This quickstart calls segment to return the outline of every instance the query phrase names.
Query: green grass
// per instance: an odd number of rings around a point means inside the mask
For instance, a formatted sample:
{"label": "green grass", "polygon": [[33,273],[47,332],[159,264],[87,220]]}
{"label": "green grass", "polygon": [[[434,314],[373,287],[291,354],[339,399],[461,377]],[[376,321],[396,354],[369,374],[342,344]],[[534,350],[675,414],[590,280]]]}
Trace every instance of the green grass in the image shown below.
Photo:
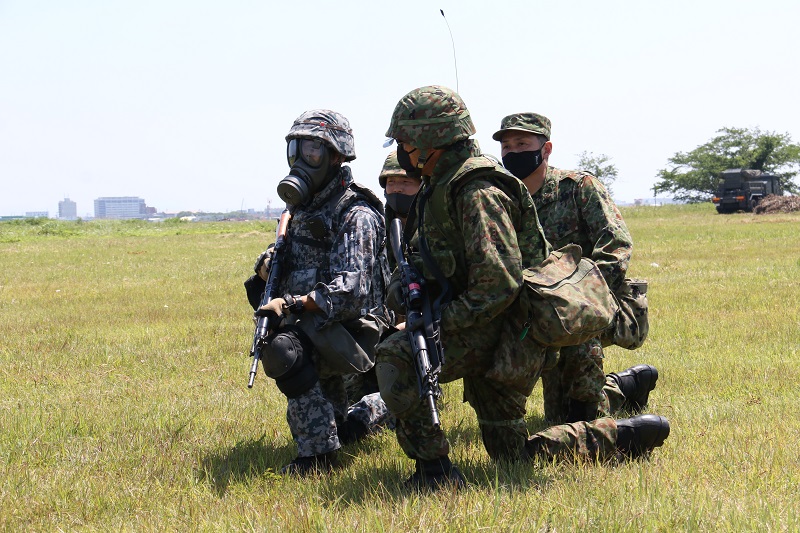
{"label": "green grass", "polygon": [[[246,388],[252,325],[242,285],[256,256],[274,236],[274,222],[185,223],[12,221],[0,224],[0,531],[58,530],[511,531],[794,531],[800,529],[800,391],[800,214],[720,216],[708,205],[629,208],[623,211],[636,242],[631,274],[650,280],[651,336],[640,350],[607,349],[606,371],[620,370],[643,361],[657,366],[662,374],[648,408],[671,419],[672,435],[648,460],[619,465],[493,465],[480,445],[474,413],[460,401],[460,384],[448,384],[441,418],[453,445],[453,456],[471,483],[467,491],[422,496],[404,491],[402,481],[413,469],[390,432],[346,449],[345,465],[331,476],[301,481],[274,474],[295,452],[284,419],[285,399],[261,372],[252,391]],[[541,429],[541,391],[537,388],[529,402],[531,431]]]}

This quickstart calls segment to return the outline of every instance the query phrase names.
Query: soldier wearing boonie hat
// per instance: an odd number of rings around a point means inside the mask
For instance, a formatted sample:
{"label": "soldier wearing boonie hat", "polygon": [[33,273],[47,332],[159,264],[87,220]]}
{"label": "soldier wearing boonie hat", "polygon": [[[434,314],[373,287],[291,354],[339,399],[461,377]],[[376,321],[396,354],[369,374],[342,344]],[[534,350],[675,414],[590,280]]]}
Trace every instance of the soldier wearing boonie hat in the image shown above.
{"label": "soldier wearing boonie hat", "polygon": [[519,113],[504,117],[501,123],[501,128],[493,134],[492,138],[497,141],[501,141],[504,134],[508,131],[515,131],[528,132],[545,136],[546,140],[550,140],[551,122],[547,117],[536,113]]}
{"label": "soldier wearing boonie hat", "polygon": [[[409,91],[396,105],[386,136],[398,143],[398,163],[410,175],[422,176],[422,185],[405,232],[412,236],[407,243],[407,257],[424,279],[429,318],[406,325],[413,330],[418,328],[429,341],[429,360],[441,363],[441,382],[463,381],[463,397],[475,411],[484,447],[492,459],[525,461],[537,457],[548,459],[556,457],[600,459],[622,453],[639,453],[661,445],[669,432],[664,419],[616,422],[609,418],[586,423],[551,427],[530,437],[525,420],[527,399],[544,364],[544,348],[522,333],[515,304],[523,283],[523,266],[541,263],[549,250],[530,196],[523,184],[501,168],[495,159],[483,155],[472,136],[476,131],[464,101],[456,92],[442,86],[426,86]],[[420,399],[420,379],[417,374],[416,354],[405,330],[388,335],[376,348],[376,370],[382,398],[397,420],[396,435],[403,452],[416,463],[415,473],[406,481],[409,488],[464,488],[466,480],[449,458],[450,445],[433,405]]]}
{"label": "soldier wearing boonie hat", "polygon": [[[586,172],[560,170],[548,165],[552,149],[550,120],[541,114],[525,112],[508,115],[502,119],[500,128],[492,137],[501,143],[501,154],[505,168],[526,184],[532,196],[545,236],[556,250],[572,242],[581,245],[583,254],[596,262],[613,292],[624,284],[632,249],[632,239],[619,211],[604,185],[594,176]],[[605,375],[603,369],[603,348],[599,339],[592,339],[583,345],[561,348],[557,366],[542,373],[546,419],[556,422],[592,421],[599,415],[606,416],[620,409],[638,410],[646,405],[650,391],[655,387],[658,371],[650,365],[639,365],[619,373]]]}

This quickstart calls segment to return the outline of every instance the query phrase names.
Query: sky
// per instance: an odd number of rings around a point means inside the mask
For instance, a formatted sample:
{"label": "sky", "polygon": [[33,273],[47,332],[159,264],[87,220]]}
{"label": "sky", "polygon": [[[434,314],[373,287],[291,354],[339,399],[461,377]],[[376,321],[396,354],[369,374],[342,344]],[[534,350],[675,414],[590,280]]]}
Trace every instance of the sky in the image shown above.
{"label": "sky", "polygon": [[612,189],[618,203],[652,197],[657,174],[675,153],[688,151],[710,140],[723,127],[755,128],[789,134],[795,142],[800,140],[799,2],[774,0],[746,1],[502,1],[459,0],[384,2],[377,1],[153,0],[0,0],[0,215],[22,215],[33,210],[58,214],[58,202],[66,197],[77,202],[78,216],[93,216],[93,199],[105,196],[138,196],[160,211],[229,211],[282,206],[275,189],[287,172],[285,136],[295,118],[307,109],[326,108],[345,114],[353,127],[357,159],[351,163],[355,180],[380,193],[377,176],[389,149],[382,146],[396,101],[415,87],[434,84],[456,88],[469,108],[483,152],[499,155],[499,144],[491,139],[504,115],[530,110],[552,119],[553,167],[575,168],[580,152],[608,155],[620,174]]}

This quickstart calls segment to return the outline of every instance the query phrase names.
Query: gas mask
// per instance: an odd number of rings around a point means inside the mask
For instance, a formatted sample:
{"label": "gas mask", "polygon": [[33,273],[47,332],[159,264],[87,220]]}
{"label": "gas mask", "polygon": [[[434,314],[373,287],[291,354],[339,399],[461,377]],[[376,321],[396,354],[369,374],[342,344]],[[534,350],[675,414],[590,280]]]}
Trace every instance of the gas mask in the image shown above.
{"label": "gas mask", "polygon": [[290,139],[287,145],[287,161],[291,168],[289,174],[278,184],[277,191],[280,198],[290,206],[295,206],[307,203],[315,193],[324,187],[331,175],[331,154],[326,144],[319,139],[299,138]]}

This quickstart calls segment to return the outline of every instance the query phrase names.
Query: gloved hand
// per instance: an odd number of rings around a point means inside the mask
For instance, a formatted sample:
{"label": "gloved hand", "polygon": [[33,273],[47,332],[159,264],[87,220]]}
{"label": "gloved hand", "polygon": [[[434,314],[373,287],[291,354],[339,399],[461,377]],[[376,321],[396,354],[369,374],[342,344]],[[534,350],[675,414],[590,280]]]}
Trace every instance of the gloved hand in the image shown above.
{"label": "gloved hand", "polygon": [[265,281],[268,281],[269,272],[268,268],[271,257],[274,250],[274,244],[271,244],[267,249],[259,255],[254,265],[254,271],[259,277]]}
{"label": "gloved hand", "polygon": [[397,314],[405,314],[406,312],[402,289],[402,285],[400,277],[399,270],[396,269],[392,275],[391,280],[386,292],[386,306]]}
{"label": "gloved hand", "polygon": [[255,313],[256,316],[264,316],[280,318],[284,317],[286,313],[285,311],[286,301],[282,298],[274,298],[267,304],[259,308]]}

